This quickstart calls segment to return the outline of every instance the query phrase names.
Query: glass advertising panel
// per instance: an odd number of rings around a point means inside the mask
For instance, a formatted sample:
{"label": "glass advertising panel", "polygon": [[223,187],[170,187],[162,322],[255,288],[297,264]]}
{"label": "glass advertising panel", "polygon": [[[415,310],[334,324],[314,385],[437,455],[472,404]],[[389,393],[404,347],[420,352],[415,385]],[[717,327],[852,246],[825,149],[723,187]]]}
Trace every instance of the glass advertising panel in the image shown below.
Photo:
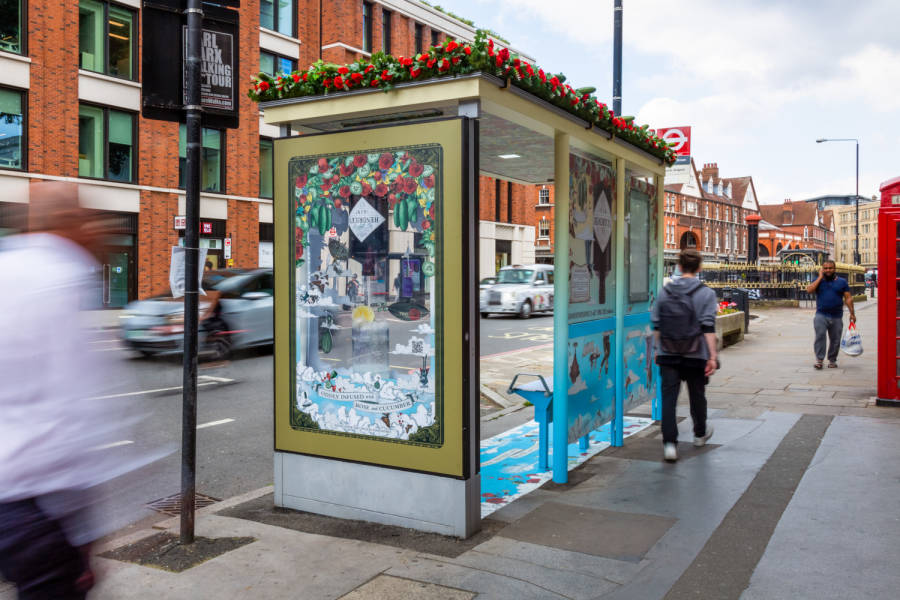
{"label": "glass advertising panel", "polygon": [[[446,247],[460,248],[459,235],[448,241],[444,211],[449,203],[455,210],[454,226],[459,227],[460,135],[458,120],[371,130],[369,136],[353,136],[353,132],[321,136],[314,140],[276,140],[276,182],[279,174],[279,143],[302,145],[314,154],[292,151],[286,167],[292,239],[290,247],[293,270],[290,349],[292,398],[278,418],[288,422],[275,428],[284,442],[275,441],[278,448],[448,474],[461,474],[461,383],[446,378],[442,356],[461,328],[455,325],[449,341],[445,338],[447,296],[456,298],[451,315],[461,314],[461,286],[446,291],[442,282],[459,268],[459,257],[444,270]],[[335,137],[343,143],[321,143]],[[275,263],[286,264],[279,254]]]}
{"label": "glass advertising panel", "polygon": [[612,165],[602,159],[571,153],[569,164],[569,233],[570,261],[569,336],[567,369],[569,388],[568,439],[570,443],[609,422],[613,415],[615,401],[614,382],[614,361],[611,354],[615,344],[615,275],[614,271],[615,257],[616,174]]}

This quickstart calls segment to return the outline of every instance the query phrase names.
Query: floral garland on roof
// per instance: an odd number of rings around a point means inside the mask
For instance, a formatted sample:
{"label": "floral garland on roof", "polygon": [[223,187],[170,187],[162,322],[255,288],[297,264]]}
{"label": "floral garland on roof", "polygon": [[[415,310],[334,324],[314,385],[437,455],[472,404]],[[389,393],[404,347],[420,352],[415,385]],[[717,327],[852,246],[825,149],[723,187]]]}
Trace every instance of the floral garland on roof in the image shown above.
{"label": "floral garland on roof", "polygon": [[513,85],[529,92],[648,152],[670,165],[675,162],[676,152],[646,125],[636,126],[632,117],[617,116],[612,110],[593,95],[595,88],[571,88],[563,74],[548,74],[504,48],[496,47],[484,30],[478,30],[473,44],[451,40],[410,58],[376,52],[368,59],[362,59],[347,65],[339,65],[317,61],[306,70],[274,76],[259,72],[247,94],[253,101],[260,102],[372,88],[389,90],[399,83],[462,75],[479,72],[489,73],[505,79]]}

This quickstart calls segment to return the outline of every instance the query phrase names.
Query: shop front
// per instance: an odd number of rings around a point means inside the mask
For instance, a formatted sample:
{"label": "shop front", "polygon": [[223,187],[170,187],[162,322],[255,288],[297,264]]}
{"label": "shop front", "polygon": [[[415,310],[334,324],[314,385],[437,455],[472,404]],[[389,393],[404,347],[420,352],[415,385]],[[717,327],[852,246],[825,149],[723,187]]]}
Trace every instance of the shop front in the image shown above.
{"label": "shop front", "polygon": [[[227,221],[219,219],[200,219],[200,228],[199,247],[206,250],[206,264],[204,268],[208,265],[211,270],[227,268],[227,260],[225,254],[227,231]],[[179,246],[183,246],[184,242],[184,231],[183,224],[179,230]],[[179,225],[176,217],[176,229]]]}

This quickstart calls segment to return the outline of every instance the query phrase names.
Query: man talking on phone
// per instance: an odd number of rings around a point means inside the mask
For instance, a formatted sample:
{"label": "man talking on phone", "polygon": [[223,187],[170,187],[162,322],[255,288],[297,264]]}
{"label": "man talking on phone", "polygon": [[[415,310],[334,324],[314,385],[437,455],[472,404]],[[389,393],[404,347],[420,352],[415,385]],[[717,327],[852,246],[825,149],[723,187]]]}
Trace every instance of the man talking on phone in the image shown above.
{"label": "man talking on phone", "polygon": [[846,304],[850,313],[850,322],[856,324],[856,317],[852,297],[849,286],[846,280],[836,275],[836,266],[834,261],[826,260],[821,267],[818,278],[806,287],[806,292],[816,294],[816,311],[814,319],[814,329],[815,333],[814,350],[816,356],[815,369],[822,369],[824,359],[826,355],[826,335],[828,339],[827,349],[828,368],[837,368],[836,361],[843,329],[843,305]]}

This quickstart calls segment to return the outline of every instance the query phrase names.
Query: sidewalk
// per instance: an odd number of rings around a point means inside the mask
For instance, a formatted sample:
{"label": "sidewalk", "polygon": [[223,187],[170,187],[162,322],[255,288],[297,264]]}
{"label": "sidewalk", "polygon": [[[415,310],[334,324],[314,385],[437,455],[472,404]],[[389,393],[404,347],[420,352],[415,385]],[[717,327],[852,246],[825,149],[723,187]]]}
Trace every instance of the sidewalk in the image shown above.
{"label": "sidewalk", "polygon": [[[680,423],[679,462],[662,463],[658,425],[627,439],[622,448],[608,448],[570,473],[568,485],[549,483],[489,515],[480,534],[466,541],[273,509],[269,487],[198,510],[197,535],[251,537],[255,541],[182,572],[173,573],[104,558],[95,558],[101,580],[92,598],[190,598],[415,599],[774,598],[895,598],[900,582],[897,565],[900,523],[895,514],[900,489],[900,411],[875,406],[875,302],[858,306],[859,324],[867,352],[860,358],[839,357],[840,369],[813,371],[811,309],[760,310],[743,343],[722,351],[722,368],[710,384],[710,421],[716,433],[707,447],[692,447],[689,416]],[[518,370],[550,371],[547,348],[488,358],[481,365],[488,385],[501,389]],[[514,406],[483,419],[483,437],[508,424],[529,419],[530,410]],[[97,554],[159,531],[150,529],[96,548]],[[177,534],[177,518],[155,525]]]}

